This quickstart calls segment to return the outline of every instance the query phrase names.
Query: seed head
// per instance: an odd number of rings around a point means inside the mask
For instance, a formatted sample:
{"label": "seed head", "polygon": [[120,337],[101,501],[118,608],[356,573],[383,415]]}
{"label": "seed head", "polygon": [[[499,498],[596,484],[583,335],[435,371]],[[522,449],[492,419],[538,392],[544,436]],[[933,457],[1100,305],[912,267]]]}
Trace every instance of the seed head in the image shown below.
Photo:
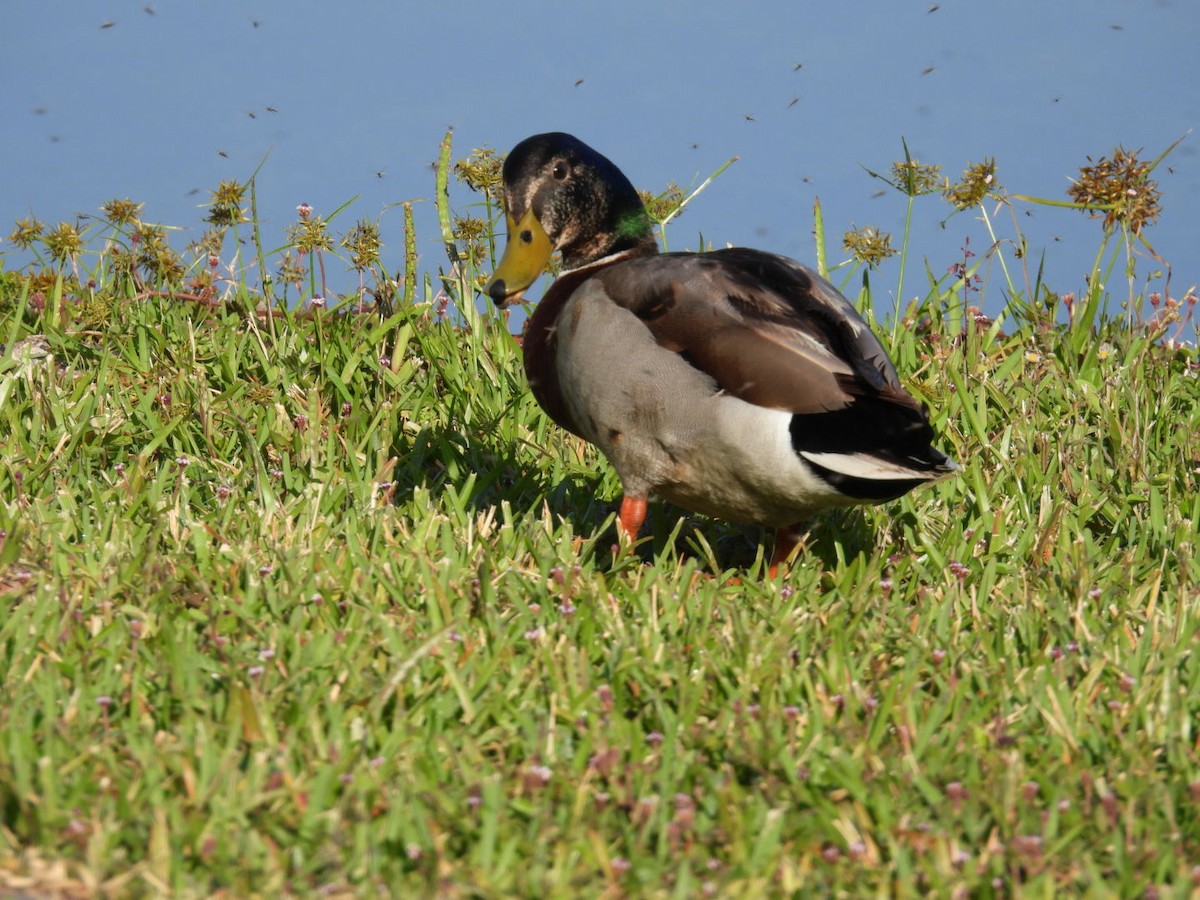
{"label": "seed head", "polygon": [[979,163],[973,163],[967,167],[960,182],[950,186],[944,192],[945,198],[959,211],[979,205],[988,194],[999,190],[999,185],[995,178],[995,159],[990,157]]}
{"label": "seed head", "polygon": [[204,233],[192,246],[197,255],[206,255],[210,257],[209,263],[211,268],[217,268],[212,262],[211,257],[216,257],[219,265],[219,256],[224,240],[224,227],[208,228]]}
{"label": "seed head", "polygon": [[84,245],[83,230],[79,225],[61,221],[54,229],[45,235],[42,239],[52,259],[60,263],[64,263],[75,258],[82,250]]}
{"label": "seed head", "polygon": [[45,230],[45,224],[32,217],[28,217],[17,222],[15,227],[9,238],[11,243],[24,250],[28,250],[43,234]]}
{"label": "seed head", "polygon": [[892,185],[911,198],[943,189],[945,181],[940,174],[941,165],[923,164],[907,155],[905,161],[895,161],[892,166]]}
{"label": "seed head", "polygon": [[672,180],[661,193],[655,194],[645,190],[639,190],[638,192],[652,220],[660,223],[673,214],[678,218],[680,206],[684,198],[684,193],[677,183]]}
{"label": "seed head", "polygon": [[138,265],[150,274],[165,282],[177,281],[183,278],[185,269],[178,255],[168,245],[166,235],[166,229],[161,226],[143,224],[132,237],[137,248]]}
{"label": "seed head", "polygon": [[101,208],[109,222],[115,225],[133,225],[137,223],[144,204],[134,202],[129,199],[113,199],[104,204]]}
{"label": "seed head", "polygon": [[340,241],[340,246],[350,252],[352,266],[357,270],[362,271],[370,268],[378,263],[380,258],[380,248],[382,244],[378,225],[365,219],[351,229]]}
{"label": "seed head", "polygon": [[283,255],[277,272],[281,280],[288,283],[299,284],[303,279],[306,272],[304,267],[294,254],[288,252]]}
{"label": "seed head", "polygon": [[484,263],[487,255],[487,248],[485,242],[489,230],[486,221],[477,217],[466,216],[454,218],[453,233],[455,240],[461,242],[464,246],[460,253],[460,258],[472,265],[478,266]]}
{"label": "seed head", "polygon": [[492,147],[475,148],[470,155],[454,164],[454,176],[473,190],[491,194],[501,185],[503,160]]}
{"label": "seed head", "polygon": [[[307,213],[301,211],[299,222],[287,228],[286,233],[289,241],[299,252],[308,253],[315,251],[330,251],[333,246],[333,240],[327,231],[327,224],[321,216],[313,216],[310,206]],[[300,210],[309,205],[303,204]]]}
{"label": "seed head", "polygon": [[231,226],[249,220],[242,208],[243,198],[248,185],[229,180],[221,182],[216,190],[211,192],[210,211],[205,221],[218,226]]}
{"label": "seed head", "polygon": [[1114,151],[1112,159],[1105,157],[1094,163],[1088,156],[1089,165],[1080,168],[1080,178],[1067,190],[1072,199],[1088,207],[1087,211],[1098,219],[1103,212],[1103,227],[1107,230],[1118,224],[1139,235],[1143,227],[1156,221],[1161,211],[1158,201],[1160,194],[1156,182],[1148,177],[1153,165],[1139,160],[1138,151],[1130,152],[1119,146]]}
{"label": "seed head", "polygon": [[885,259],[895,255],[897,251],[891,245],[891,234],[882,232],[871,226],[867,226],[856,230],[846,232],[843,238],[843,247],[854,256],[856,260],[874,269]]}

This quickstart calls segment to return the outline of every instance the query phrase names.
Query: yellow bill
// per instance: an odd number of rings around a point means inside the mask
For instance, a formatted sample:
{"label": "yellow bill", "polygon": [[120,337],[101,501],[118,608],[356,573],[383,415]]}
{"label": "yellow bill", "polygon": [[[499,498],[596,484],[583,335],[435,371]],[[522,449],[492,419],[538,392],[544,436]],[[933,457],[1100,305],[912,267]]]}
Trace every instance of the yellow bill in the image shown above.
{"label": "yellow bill", "polygon": [[506,215],[508,231],[505,251],[498,267],[484,290],[499,307],[518,300],[523,293],[544,271],[554,248],[531,207],[518,222],[510,214]]}

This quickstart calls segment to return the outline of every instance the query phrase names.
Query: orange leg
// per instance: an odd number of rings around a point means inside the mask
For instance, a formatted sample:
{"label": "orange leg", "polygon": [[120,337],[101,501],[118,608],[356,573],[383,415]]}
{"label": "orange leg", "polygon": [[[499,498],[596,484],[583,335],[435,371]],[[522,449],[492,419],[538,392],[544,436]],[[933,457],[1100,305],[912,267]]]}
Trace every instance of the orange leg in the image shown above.
{"label": "orange leg", "polygon": [[799,525],[795,525],[777,529],[774,551],[770,560],[768,572],[772,580],[776,578],[780,565],[788,561],[807,535],[807,529]]}
{"label": "orange leg", "polygon": [[623,537],[632,543],[636,539],[647,514],[647,497],[639,497],[623,496],[618,517],[618,527]]}

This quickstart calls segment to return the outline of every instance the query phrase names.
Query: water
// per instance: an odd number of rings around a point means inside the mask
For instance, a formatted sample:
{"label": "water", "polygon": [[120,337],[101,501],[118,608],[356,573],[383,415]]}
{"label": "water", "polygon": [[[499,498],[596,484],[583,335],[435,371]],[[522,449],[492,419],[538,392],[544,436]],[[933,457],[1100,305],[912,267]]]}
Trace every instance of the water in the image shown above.
{"label": "water", "polygon": [[[248,178],[260,164],[258,193],[267,244],[278,247],[300,201],[326,215],[356,195],[334,230],[380,215],[387,266],[399,269],[403,240],[398,201],[415,199],[423,269],[445,265],[433,211],[431,164],[446,126],[454,126],[456,156],[484,144],[503,150],[538,130],[570,130],[615,160],[640,187],[696,184],[732,155],[741,157],[668,231],[673,249],[694,248],[701,242],[755,246],[813,262],[812,205],[819,197],[830,236],[830,262],[844,258],[839,236],[850,227],[873,225],[901,237],[905,199],[863,170],[887,171],[906,143],[914,157],[956,180],[967,163],[995,156],[999,182],[1011,192],[1061,199],[1079,167],[1124,145],[1151,158],[1200,123],[1200,6],[1180,0],[1008,0],[1002,4],[871,1],[840,3],[609,3],[604,9],[539,2],[503,8],[470,0],[453,5],[210,0],[204,3],[111,2],[86,8],[63,0],[20,0],[5,7],[1,111],[8,126],[0,176],[0,233],[30,213],[47,222],[93,213],[113,196],[142,200],[146,219],[184,228],[172,242],[179,248],[202,232],[203,204],[220,180]],[[910,239],[910,265],[902,288],[894,260],[871,277],[879,313],[927,293],[926,263],[935,276],[991,243],[975,212],[949,217],[950,207],[934,195],[918,199]],[[1192,134],[1155,173],[1163,194],[1161,218],[1145,234],[1173,269],[1169,291],[1178,297],[1200,280],[1200,136]],[[1045,281],[1056,290],[1081,292],[1101,235],[1099,224],[1076,212],[1022,203],[1015,212],[1032,263],[1045,254]],[[993,315],[1004,305],[1004,280],[992,271],[985,295],[971,297]],[[334,262],[330,286],[348,292],[357,281]],[[996,211],[1001,236],[1014,236],[1012,215]],[[1137,288],[1159,263],[1141,258]],[[1129,287],[1110,283],[1118,301]]]}

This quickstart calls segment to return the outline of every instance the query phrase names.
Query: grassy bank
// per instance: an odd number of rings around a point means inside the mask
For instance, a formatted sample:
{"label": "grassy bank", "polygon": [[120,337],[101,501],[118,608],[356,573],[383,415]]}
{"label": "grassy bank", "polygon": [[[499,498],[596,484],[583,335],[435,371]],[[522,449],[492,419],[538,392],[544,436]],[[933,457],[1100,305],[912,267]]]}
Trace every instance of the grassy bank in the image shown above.
{"label": "grassy bank", "polygon": [[[968,304],[979,261],[928,285],[926,299],[878,323],[906,384],[930,405],[943,445],[965,468],[961,476],[882,508],[827,515],[816,524],[807,553],[785,579],[765,581],[758,531],[658,509],[636,554],[614,552],[612,514],[619,483],[595,451],[550,425],[527,393],[518,347],[503,323],[464,301],[489,263],[486,237],[466,235],[447,207],[443,222],[457,259],[442,279],[361,266],[380,303],[363,313],[310,306],[263,316],[260,288],[225,267],[238,245],[226,239],[174,274],[142,263],[138,225],[110,220],[90,269],[67,253],[47,280],[4,274],[0,323],[0,887],[58,894],[576,896],[1079,892],[1185,895],[1200,878],[1200,767],[1194,723],[1200,710],[1200,483],[1200,382],[1195,352],[1166,342],[1177,322],[1105,313],[1101,286],[1077,299],[998,282],[1011,299],[1003,323],[972,316]],[[319,239],[276,281],[319,293]],[[233,199],[232,231],[254,232],[239,216],[250,195]],[[438,180],[444,197],[450,171],[448,142]]]}

